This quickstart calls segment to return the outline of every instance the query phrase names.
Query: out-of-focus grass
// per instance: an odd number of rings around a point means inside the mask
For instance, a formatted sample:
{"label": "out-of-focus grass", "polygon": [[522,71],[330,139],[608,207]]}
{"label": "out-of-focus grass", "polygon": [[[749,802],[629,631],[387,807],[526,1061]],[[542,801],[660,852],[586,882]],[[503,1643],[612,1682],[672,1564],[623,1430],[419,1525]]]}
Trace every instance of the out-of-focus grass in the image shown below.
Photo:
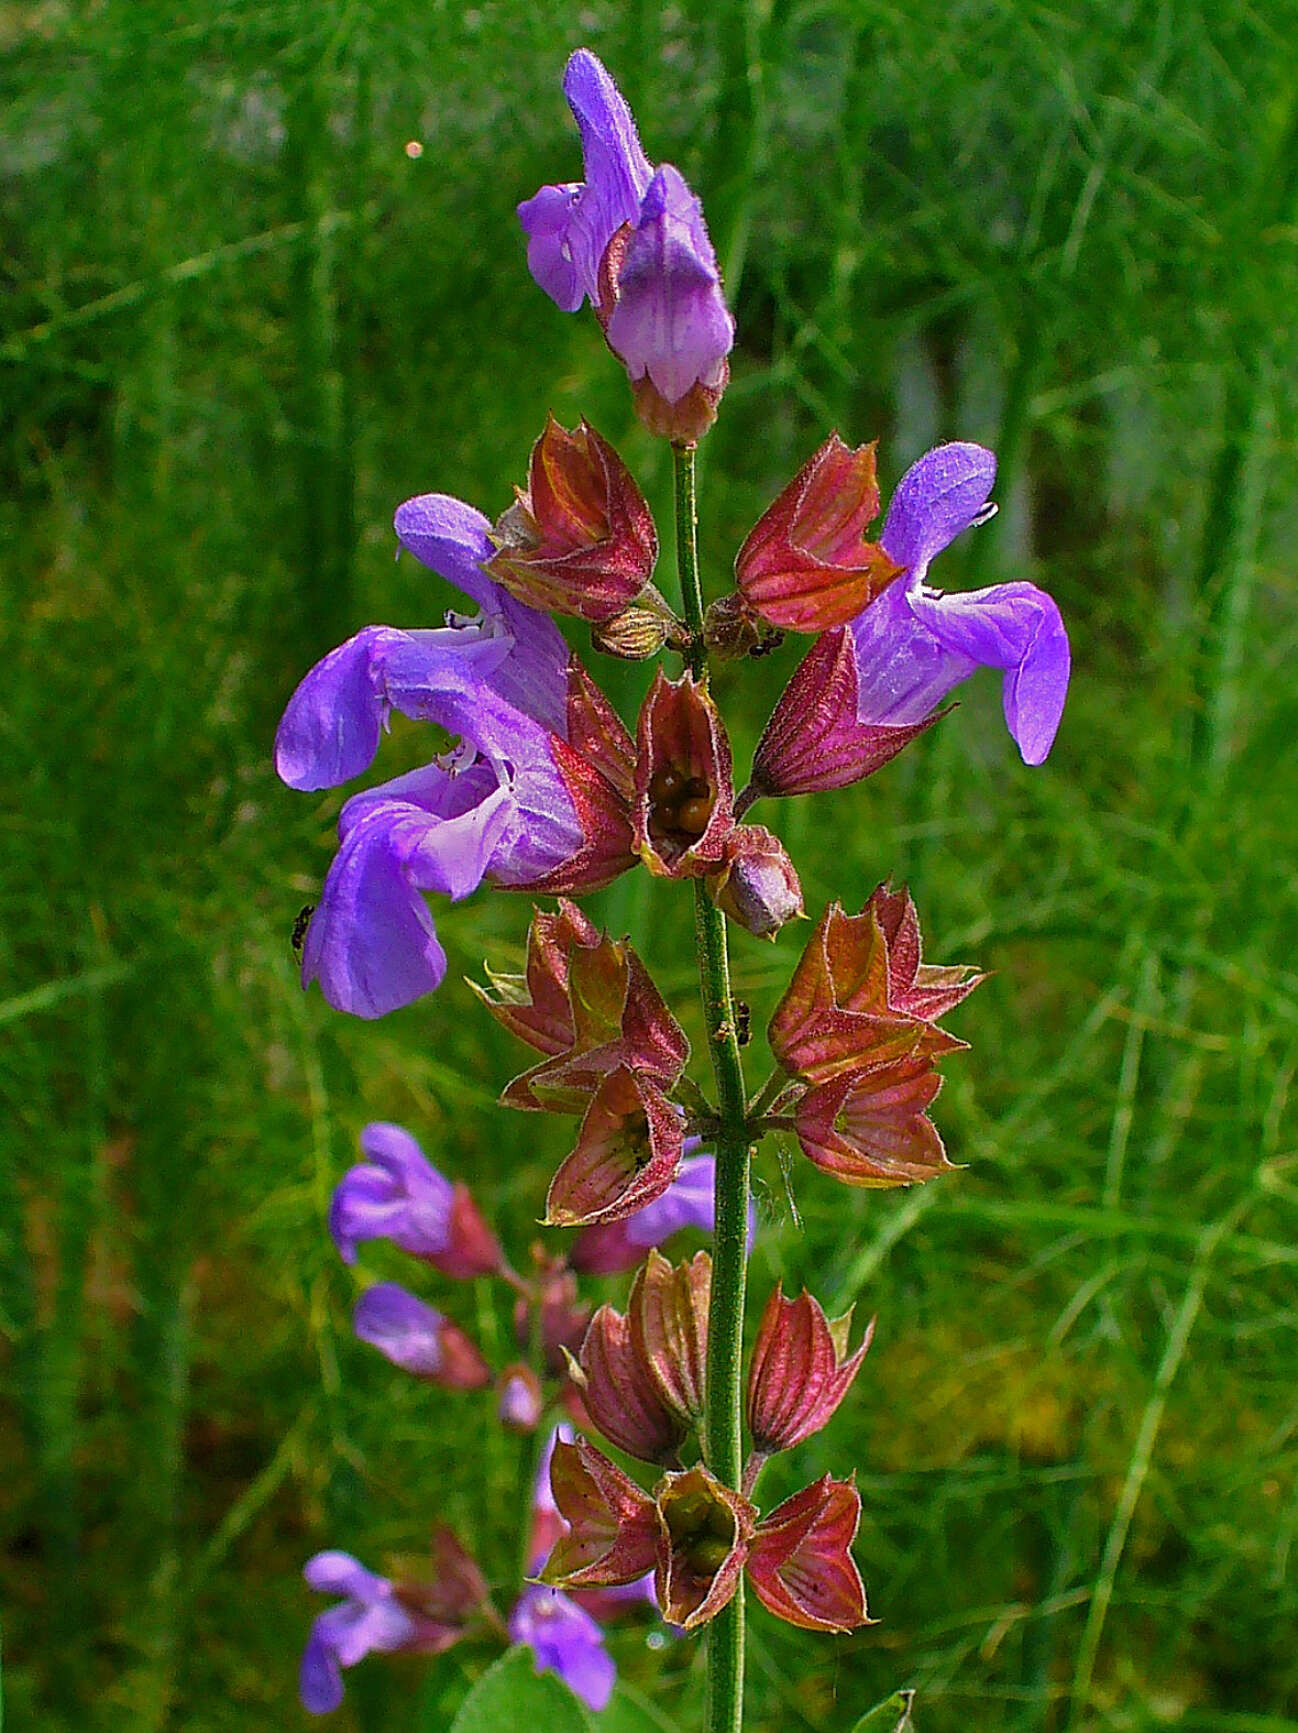
{"label": "out-of-focus grass", "polygon": [[[676,160],[704,194],[740,321],[734,384],[702,458],[705,550],[714,591],[754,515],[832,425],[853,441],[878,434],[888,480],[937,436],[985,438],[1001,452],[1001,519],[943,559],[948,584],[1031,576],[1059,597],[1074,636],[1075,692],[1049,767],[1025,772],[1003,732],[991,683],[967,688],[958,714],[864,787],[776,812],[813,908],[904,875],[938,960],[974,958],[997,973],[957,1018],[975,1051],[952,1063],[938,1114],[961,1173],[915,1194],[853,1194],[765,1154],[756,1291],[778,1276],[880,1317],[877,1347],[834,1426],[770,1472],[770,1495],[855,1464],[866,1504],[859,1553],[880,1625],[849,1639],[810,1638],[753,1614],[751,1724],[837,1729],[898,1684],[917,1684],[924,1730],[1298,1726],[1291,1554],[1298,1522],[1292,1082],[1298,1051],[1295,896],[1294,333],[1298,103],[1286,6],[887,7],[883,4],[558,8],[119,4],[4,9],[3,226],[4,818],[0,918],[0,1325],[7,1343],[3,1538],[7,1703],[15,1727],[212,1731],[293,1725],[295,1657],[313,1608],[296,1571],[317,1546],[409,1551],[436,1516],[471,1530],[502,1577],[516,1464],[483,1399],[416,1391],[348,1338],[349,1278],[326,1245],[323,1208],[367,1118],[406,1121],[446,1171],[471,1180],[521,1256],[563,1133],[492,1109],[519,1056],[472,1008],[458,973],[519,956],[527,906],[499,896],[439,914],[454,967],[439,997],[374,1027],[342,1020],[297,991],[287,932],[324,871],[337,798],[288,796],[267,765],[275,714],[310,657],[367,620],[427,624],[450,598],[389,552],[392,505],[434,487],[501,509],[545,412],[585,414],[625,451],[667,520],[665,458],[632,423],[624,385],[590,322],[559,316],[527,279],[511,206],[578,160],[556,89],[564,52],[586,40],[624,81],[654,157]],[[451,1704],[484,1655],[457,1650],[433,1664],[373,1662],[351,1674],[343,1726],[406,1730],[415,1692]],[[626,879],[598,907],[638,941],[694,1029],[685,916],[664,888]],[[654,1658],[634,1631],[614,1640],[625,1671],[673,1713],[698,1702],[693,1645]],[[724,677],[743,757],[796,651]],[[736,946],[736,974],[761,1023],[802,935]],[[438,1302],[504,1343],[491,1295],[439,1285]],[[601,669],[629,707],[643,674]]]}

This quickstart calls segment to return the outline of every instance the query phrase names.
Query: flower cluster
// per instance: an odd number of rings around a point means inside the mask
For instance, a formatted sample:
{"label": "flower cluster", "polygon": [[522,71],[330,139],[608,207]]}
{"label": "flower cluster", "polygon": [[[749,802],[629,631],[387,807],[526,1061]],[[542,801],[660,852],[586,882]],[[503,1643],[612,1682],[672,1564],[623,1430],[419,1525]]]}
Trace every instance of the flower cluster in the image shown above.
{"label": "flower cluster", "polygon": [[[497,1421],[512,1432],[534,1434],[555,1404],[586,1424],[588,1415],[569,1371],[587,1333],[591,1310],[578,1296],[578,1268],[621,1269],[684,1227],[711,1231],[713,1158],[692,1155],[680,1185],[668,1187],[652,1208],[619,1223],[628,1254],[597,1240],[584,1259],[581,1237],[567,1260],[533,1247],[530,1279],[514,1272],[467,1188],[440,1175],[409,1131],[393,1123],[367,1124],[359,1138],[364,1161],[350,1169],[333,1192],[329,1231],[344,1262],[355,1265],[361,1243],[382,1239],[454,1281],[496,1275],[516,1289],[515,1330],[521,1352],[539,1344],[540,1364],[517,1360],[494,1374],[467,1331],[399,1284],[376,1282],[363,1289],[353,1311],[353,1332],[403,1372],[450,1390],[476,1390],[495,1384]],[[600,1624],[630,1604],[652,1600],[650,1585],[570,1597],[549,1586],[524,1586],[505,1622],[493,1605],[480,1565],[452,1530],[437,1526],[427,1558],[395,1560],[387,1576],[377,1576],[344,1551],[324,1551],[310,1560],[304,1572],[309,1587],[344,1598],[315,1619],[301,1662],[300,1688],[303,1705],[318,1714],[342,1702],[341,1672],[372,1652],[437,1652],[471,1636],[502,1637],[532,1648],[539,1670],[553,1670],[593,1709],[606,1705],[616,1672],[604,1645]],[[549,1465],[557,1439],[573,1437],[567,1423],[551,1432],[542,1454],[530,1521],[529,1555],[535,1572],[568,1528],[550,1493]]]}
{"label": "flower cluster", "polygon": [[[694,544],[693,448],[717,415],[736,332],[699,204],[675,167],[648,162],[627,105],[599,60],[579,49],[563,79],[582,142],[584,181],[544,187],[519,207],[532,276],[564,312],[590,302],[609,347],[625,366],[637,415],[675,449],[680,614],[654,583],[660,542],[650,506],[622,455],[586,419],[570,430],[548,415],[521,485],[493,521],[468,503],[434,492],[405,501],[394,517],[398,544],[473,604],[430,630],[370,625],[316,664],[290,699],[276,736],[276,769],[293,789],[332,790],[369,772],[393,712],[437,730],[427,763],[344,801],[337,849],[302,944],[302,978],[338,1009],[375,1019],[438,988],[449,968],[426,897],[465,898],[485,883],[536,898],[522,974],[488,971],[478,1000],[537,1057],[505,1086],[501,1104],[571,1128],[545,1200],[543,1227],[580,1230],[563,1253],[538,1240],[520,1275],[464,1185],[443,1178],[403,1127],[374,1123],[334,1197],[329,1227],[344,1263],[381,1238],[448,1279],[507,1283],[515,1337],[508,1365],[492,1366],[467,1329],[419,1295],[389,1281],[363,1287],[353,1330],[405,1373],[448,1391],[493,1390],[495,1422],[528,1441],[550,1432],[522,1547],[532,1575],[502,1617],[471,1549],[439,1527],[429,1557],[376,1576],[346,1552],[321,1552],[306,1567],[309,1586],[342,1598],[315,1620],[302,1663],[302,1699],[317,1712],[338,1705],[342,1671],[370,1651],[439,1650],[474,1634],[525,1645],[594,1709],[608,1702],[615,1674],[600,1627],[623,1604],[648,1600],[684,1632],[708,1623],[749,1585],[767,1611],[808,1631],[850,1631],[870,1622],[852,1547],[862,1510],[854,1479],[824,1475],[765,1513],[755,1500],[765,1462],[824,1428],[858,1376],[874,1327],[851,1349],[851,1314],[831,1320],[811,1294],[769,1296],[743,1386],[740,1356],[749,1156],[770,1130],[792,1134],[817,1171],[854,1187],[910,1186],[952,1166],[931,1115],[941,1061],[967,1044],[942,1025],[984,977],[972,967],[926,964],[911,893],[884,881],[853,914],[835,900],[819,915],[766,1027],[776,1072],[750,1097],[742,1076],[750,1013],[730,991],[727,925],[768,941],[805,911],[797,870],[776,833],[746,817],[758,799],[838,791],[876,772],[948,712],[950,695],[981,668],[1001,673],[1005,721],[1025,764],[1041,765],[1052,748],[1069,683],[1069,643],[1053,600],[1026,580],[946,594],[928,580],[936,556],[993,515],[994,454],[968,442],[941,444],[910,465],[883,508],[876,447],[829,436],[780,492],[739,546],[732,589],[704,609]],[[660,886],[691,882],[713,1100],[676,1014],[631,943],[601,930],[574,900],[640,867]],[[742,788],[710,673],[715,663],[759,660],[788,631],[812,641],[770,713]],[[550,616],[584,623],[594,652],[635,660],[680,656],[654,672],[632,727],[620,715]],[[624,1310],[583,1299],[578,1278],[635,1272]],[[655,1248],[685,1226],[716,1234],[716,1263],[706,1250],[674,1265]],[[591,1431],[648,1469],[643,1486],[589,1441]]]}
{"label": "flower cluster", "polygon": [[569,1526],[550,1554],[542,1580],[570,1589],[627,1585],[652,1570],[659,1609],[666,1620],[687,1630],[710,1620],[733,1597],[744,1571],[760,1601],[777,1616],[809,1630],[849,1630],[867,1621],[865,1595],[850,1549],[859,1522],[860,1502],[854,1484],[826,1477],[787,1500],[763,1519],[749,1496],[766,1457],[804,1440],[827,1422],[850,1387],[868,1346],[869,1334],[852,1356],[845,1355],[850,1316],[831,1325],[810,1295],[788,1303],[778,1289],[770,1298],[750,1370],[747,1409],[753,1448],[742,1491],[723,1486],[703,1463],[681,1467],[681,1447],[704,1423],[711,1262],[706,1252],[675,1268],[653,1251],[635,1279],[626,1315],[604,1305],[590,1321],[577,1366],[586,1414],[608,1440],[629,1456],[667,1468],[650,1495],[585,1440],[556,1448],[551,1470],[554,1500]]}

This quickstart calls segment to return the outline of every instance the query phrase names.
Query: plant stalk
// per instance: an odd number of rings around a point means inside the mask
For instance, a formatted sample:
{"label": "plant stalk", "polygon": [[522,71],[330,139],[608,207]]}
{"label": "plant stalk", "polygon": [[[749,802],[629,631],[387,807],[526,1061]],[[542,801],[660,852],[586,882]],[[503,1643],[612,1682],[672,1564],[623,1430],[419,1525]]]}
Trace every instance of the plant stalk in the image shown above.
{"label": "plant stalk", "polygon": [[[709,1332],[705,1444],[707,1466],[725,1486],[741,1488],[743,1463],[741,1401],[750,1145],[746,1121],[746,1095],[735,1023],[724,915],[709,898],[701,880],[694,881],[696,947],[706,1028],[716,1083],[720,1125],[716,1140],[715,1225]],[[709,1626],[706,1733],[741,1733],[743,1713],[744,1589],[742,1579],[734,1597]],[[694,449],[675,447],[677,555],[684,613],[692,636],[686,660],[696,679],[706,672],[706,653],[702,637],[703,603],[698,566]]]}

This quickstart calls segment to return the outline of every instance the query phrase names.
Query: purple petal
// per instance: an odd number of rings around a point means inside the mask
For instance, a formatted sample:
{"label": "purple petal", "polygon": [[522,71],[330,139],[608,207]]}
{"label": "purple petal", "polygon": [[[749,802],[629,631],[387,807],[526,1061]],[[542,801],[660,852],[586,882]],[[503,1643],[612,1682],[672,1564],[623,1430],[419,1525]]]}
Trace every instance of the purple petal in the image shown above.
{"label": "purple petal", "polygon": [[631,112],[607,71],[595,56],[583,48],[572,55],[565,72],[564,89],[581,135],[586,182],[548,185],[518,207],[518,217],[528,237],[528,265],[536,281],[564,312],[577,311],[586,296],[597,302],[600,264],[610,239],[624,223],[635,223],[652,171],[640,145]]}
{"label": "purple petal", "polygon": [[[646,1248],[657,1245],[674,1233],[690,1226],[711,1234],[715,1225],[715,1156],[695,1156],[682,1162],[676,1178],[662,1195],[626,1220],[628,1236],[632,1243]],[[756,1224],[755,1208],[750,1200],[749,1210],[748,1242],[750,1251]]]}
{"label": "purple petal", "polygon": [[421,891],[437,891],[457,899],[470,894],[488,874],[498,884],[527,884],[570,858],[582,842],[581,822],[554,760],[549,731],[488,690],[458,680],[446,684],[435,699],[436,719],[491,755],[463,770],[431,765],[356,796],[344,805],[339,822],[340,845],[306,935],[302,965],[303,986],[318,978],[328,1004],[372,1020],[437,988],[444,976],[447,962]]}
{"label": "purple petal", "polygon": [[277,731],[275,750],[276,772],[289,787],[310,791],[336,786],[363,772],[372,762],[392,708],[416,719],[427,716],[442,685],[468,679],[483,680],[510,655],[509,637],[470,639],[453,630],[406,632],[377,625],[363,630],[320,661],[304,678],[290,700]]}
{"label": "purple petal", "polygon": [[910,597],[910,606],[916,618],[950,654],[1005,672],[1003,699],[1006,722],[1026,764],[1038,765],[1048,756],[1061,717],[1070,675],[1070,648],[1059,610],[1052,597],[1027,582],[1015,582],[969,593],[938,594],[918,588]]}
{"label": "purple petal", "polygon": [[508,655],[485,676],[492,689],[514,707],[562,737],[567,738],[567,717],[569,648],[553,620],[500,589],[497,598],[499,613],[494,616],[483,614],[494,632],[505,634],[513,643]]}
{"label": "purple petal", "polygon": [[411,840],[423,841],[430,820],[418,809],[391,802],[379,805],[350,829],[327,875],[320,902],[312,918],[303,948],[302,985],[319,980],[326,1001],[335,1009],[373,1020],[436,989],[446,974],[447,961],[426,904],[411,883],[403,862]]}
{"label": "purple petal", "polygon": [[509,1618],[509,1634],[512,1641],[533,1648],[537,1673],[555,1672],[575,1695],[593,1711],[603,1710],[611,1697],[616,1678],[616,1666],[604,1647],[602,1631],[588,1613],[558,1590],[537,1586],[524,1589]]}
{"label": "purple petal", "polygon": [[410,499],[399,507],[393,521],[400,543],[418,559],[476,601],[483,612],[477,620],[456,624],[465,646],[479,640],[499,645],[495,658],[474,663],[474,671],[517,708],[557,732],[565,733],[568,648],[553,620],[513,598],[481,569],[495,552],[488,520],[472,507],[450,495],[430,494]]}
{"label": "purple petal", "polygon": [[333,1650],[318,1638],[316,1620],[302,1655],[299,1678],[299,1694],[303,1707],[312,1714],[327,1714],[341,1706],[344,1694],[340,1669]]}
{"label": "purple petal", "polygon": [[569,228],[585,187],[579,183],[544,185],[533,197],[517,205],[517,216],[528,238],[527,259],[529,271],[537,283],[562,311],[572,313],[580,308],[587,295],[587,286],[577,268],[569,239]]}
{"label": "purple petal", "polygon": [[722,382],[724,360],[733,345],[734,322],[724,302],[714,253],[698,201],[674,166],[662,165],[650,184],[621,268],[618,299],[606,330],[610,345],[623,360],[632,379],[648,376],[664,399],[675,404],[698,383],[713,388]]}
{"label": "purple petal", "polygon": [[316,1629],[333,1649],[341,1666],[345,1668],[353,1666],[371,1652],[392,1653],[415,1641],[417,1632],[414,1619],[393,1597],[390,1586],[385,1584],[385,1594],[371,1603],[349,1601],[331,1608],[316,1621]]}
{"label": "purple petal", "polygon": [[578,49],[571,55],[564,73],[563,88],[581,136],[586,183],[597,191],[616,228],[624,221],[632,221],[649,185],[653,171],[643,151],[631,111],[603,63],[588,49]]}
{"label": "purple petal", "polygon": [[441,1343],[442,1315],[396,1284],[379,1283],[368,1288],[357,1301],[353,1315],[353,1330],[358,1339],[375,1347],[393,1364],[418,1376],[435,1376],[440,1369],[442,1358]]}
{"label": "purple petal", "polygon": [[893,494],[880,542],[890,559],[913,572],[921,572],[956,536],[978,520],[996,478],[995,454],[973,443],[952,443],[933,448],[906,471]]}
{"label": "purple petal", "polygon": [[973,659],[949,648],[917,619],[903,580],[896,581],[850,624],[858,678],[857,713],[859,722],[873,726],[902,726],[922,721],[940,704],[950,690],[971,674],[979,664]]}
{"label": "purple petal", "polygon": [[424,564],[483,607],[492,606],[496,586],[482,568],[496,551],[490,537],[490,522],[480,511],[453,496],[433,493],[406,500],[396,511],[394,525],[400,544]]}
{"label": "purple petal", "polygon": [[389,1592],[390,1586],[387,1580],[366,1569],[354,1556],[339,1550],[327,1550],[314,1555],[303,1568],[304,1579],[313,1590],[357,1599],[368,1603]]}

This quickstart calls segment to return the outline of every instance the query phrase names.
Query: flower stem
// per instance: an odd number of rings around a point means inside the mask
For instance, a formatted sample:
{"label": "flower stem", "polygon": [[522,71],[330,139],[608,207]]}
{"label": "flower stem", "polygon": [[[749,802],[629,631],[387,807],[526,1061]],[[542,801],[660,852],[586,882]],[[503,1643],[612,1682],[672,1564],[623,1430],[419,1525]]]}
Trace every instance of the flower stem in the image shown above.
{"label": "flower stem", "polygon": [[[743,1454],[741,1414],[743,1328],[746,1275],[750,1144],[746,1122],[746,1097],[730,984],[725,918],[708,896],[701,880],[695,880],[695,931],[705,1023],[717,1087],[719,1127],[716,1140],[715,1225],[708,1349],[706,1456],[708,1467],[725,1486],[738,1490],[742,1482]],[[709,1626],[706,1733],[741,1733],[743,1712],[744,1592],[742,1578],[734,1597]],[[677,555],[684,612],[692,638],[686,659],[696,679],[706,671],[706,653],[702,636],[703,606],[698,567],[694,449],[675,447]]]}
{"label": "flower stem", "polygon": [[697,680],[706,671],[706,649],[703,637],[703,605],[697,558],[697,520],[695,447],[674,445],[675,503],[677,564],[685,619],[690,635],[690,641],[684,652],[686,665]]}

